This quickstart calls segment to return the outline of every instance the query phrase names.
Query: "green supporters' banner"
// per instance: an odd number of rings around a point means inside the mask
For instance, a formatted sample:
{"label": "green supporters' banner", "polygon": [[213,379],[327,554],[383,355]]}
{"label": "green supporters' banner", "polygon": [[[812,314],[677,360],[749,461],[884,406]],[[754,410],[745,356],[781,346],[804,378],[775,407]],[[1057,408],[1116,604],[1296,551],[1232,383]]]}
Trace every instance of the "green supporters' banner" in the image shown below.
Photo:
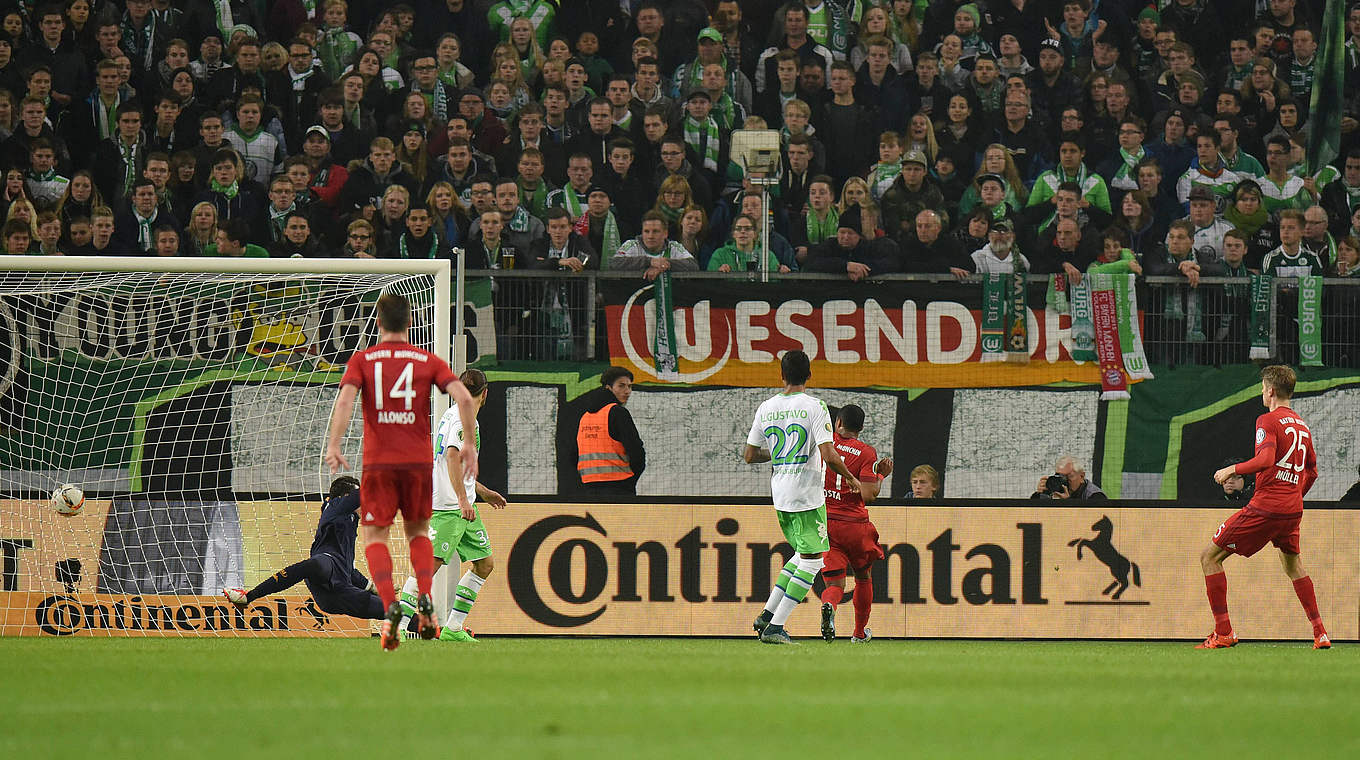
{"label": "green supporters' banner", "polygon": [[1073,287],[1070,301],[1072,320],[1070,332],[1072,344],[1072,355],[1075,361],[1096,362],[1095,330],[1092,313],[1091,292],[1091,277],[1084,277],[1082,281]]}
{"label": "green supporters' banner", "polygon": [[1269,275],[1251,274],[1250,295],[1251,310],[1250,317],[1250,342],[1249,358],[1253,360],[1270,358],[1270,319],[1272,284],[1272,279]]}
{"label": "green supporters' banner", "polygon": [[990,362],[1001,361],[1004,356],[1004,340],[1006,329],[1007,298],[1010,276],[1000,273],[989,273],[984,276],[981,332],[982,348],[982,362]]}
{"label": "green supporters' banner", "polygon": [[1131,273],[1120,275],[1112,275],[1124,368],[1130,378],[1139,379],[1149,379],[1153,377],[1143,346],[1136,292],[1136,276]]}
{"label": "green supporters' banner", "polygon": [[1309,111],[1310,130],[1307,147],[1307,160],[1308,170],[1315,173],[1334,160],[1339,153],[1342,115],[1344,109],[1345,61],[1345,2],[1341,0],[1327,0],[1323,15],[1322,34],[1318,41],[1319,48],[1314,61],[1314,78]]}
{"label": "green supporters' banner", "polygon": [[669,273],[662,272],[656,279],[654,301],[656,324],[653,347],[654,366],[660,379],[673,379],[678,372],[678,358],[676,352],[676,336],[675,332],[672,279]]}
{"label": "green supporters' banner", "polygon": [[1029,347],[1026,273],[1017,257],[1015,263],[1016,271],[1009,276],[1009,290],[1007,302],[1006,361],[1014,363],[1029,363]]}
{"label": "green supporters' banner", "polygon": [[488,278],[469,278],[465,285],[464,296],[464,333],[467,339],[467,367],[486,367],[496,365],[497,359],[496,332],[492,301],[492,281]]}
{"label": "green supporters' banner", "polygon": [[1300,365],[1316,367],[1322,366],[1321,353],[1322,340],[1320,314],[1322,306],[1322,277],[1314,275],[1299,278],[1298,314]]}

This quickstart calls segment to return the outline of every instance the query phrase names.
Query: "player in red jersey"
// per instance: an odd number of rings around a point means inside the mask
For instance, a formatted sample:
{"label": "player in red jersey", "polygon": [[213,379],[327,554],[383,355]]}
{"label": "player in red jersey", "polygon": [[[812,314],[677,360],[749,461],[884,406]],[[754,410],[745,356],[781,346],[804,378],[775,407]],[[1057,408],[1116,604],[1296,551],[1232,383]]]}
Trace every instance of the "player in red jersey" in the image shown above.
{"label": "player in red jersey", "polygon": [[[340,441],[349,424],[356,396],[362,395],[362,412],[364,421],[362,491],[364,498],[360,529],[372,580],[386,610],[381,637],[384,650],[396,649],[400,641],[399,623],[403,614],[392,581],[393,563],[386,541],[396,514],[401,512],[419,592],[417,620],[421,637],[431,639],[439,634],[430,592],[435,560],[428,531],[432,508],[430,386],[447,391],[456,401],[465,429],[474,429],[476,410],[471,395],[442,359],[409,343],[411,308],[406,297],[385,293],[376,304],[380,342],[353,355],[348,362],[330,422],[325,459],[332,473],[351,467],[340,451]],[[466,445],[460,452],[465,472],[476,474],[476,447]]]}
{"label": "player in red jersey", "polygon": [[1250,557],[1269,542],[1280,550],[1282,564],[1312,625],[1315,650],[1332,646],[1318,611],[1313,585],[1300,559],[1299,528],[1303,510],[1303,498],[1317,479],[1317,461],[1312,436],[1306,423],[1289,407],[1297,376],[1290,367],[1277,365],[1263,368],[1261,399],[1269,411],[1256,419],[1255,454],[1249,461],[1220,468],[1213,476],[1220,485],[1233,476],[1255,474],[1255,492],[1248,504],[1221,524],[1201,556],[1208,598],[1215,620],[1215,631],[1196,648],[1211,649],[1235,646],[1239,641],[1230,624],[1227,608],[1227,585],[1222,563],[1231,553]]}
{"label": "player in red jersey", "polygon": [[822,574],[826,587],[822,594],[822,635],[828,642],[835,639],[834,611],[844,596],[846,571],[852,572],[856,580],[852,599],[855,611],[855,628],[851,641],[857,643],[867,642],[872,636],[866,625],[870,615],[873,596],[871,569],[874,562],[884,557],[875,526],[870,522],[866,505],[877,498],[883,479],[892,473],[892,459],[879,459],[874,448],[858,439],[864,424],[864,411],[858,405],[847,405],[838,411],[834,430],[833,445],[847,467],[860,481],[858,490],[849,486],[842,476],[828,469],[824,486],[826,497],[830,551],[825,553]]}

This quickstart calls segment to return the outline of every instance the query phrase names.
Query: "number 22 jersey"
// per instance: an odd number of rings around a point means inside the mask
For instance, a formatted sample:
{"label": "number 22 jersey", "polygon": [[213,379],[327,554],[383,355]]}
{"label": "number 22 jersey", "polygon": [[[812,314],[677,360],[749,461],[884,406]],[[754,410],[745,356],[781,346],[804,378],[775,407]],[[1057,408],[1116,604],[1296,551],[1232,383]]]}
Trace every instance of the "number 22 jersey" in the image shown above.
{"label": "number 22 jersey", "polygon": [[749,445],[768,449],[771,456],[771,493],[776,510],[787,512],[809,511],[824,506],[824,465],[819,448],[822,443],[832,442],[833,436],[830,415],[825,403],[804,393],[780,393],[764,402],[758,409],[747,439]]}

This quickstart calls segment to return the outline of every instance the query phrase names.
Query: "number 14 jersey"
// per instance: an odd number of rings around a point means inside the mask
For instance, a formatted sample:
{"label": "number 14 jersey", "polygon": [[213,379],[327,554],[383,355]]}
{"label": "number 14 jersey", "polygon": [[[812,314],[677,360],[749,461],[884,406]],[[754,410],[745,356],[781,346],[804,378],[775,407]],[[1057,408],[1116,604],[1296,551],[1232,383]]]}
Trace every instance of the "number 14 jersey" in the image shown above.
{"label": "number 14 jersey", "polygon": [[771,491],[775,510],[786,512],[800,512],[816,509],[824,505],[824,463],[818,446],[833,440],[832,422],[825,403],[804,393],[780,393],[763,402],[758,409],[747,439],[749,445],[768,449],[771,456]]}
{"label": "number 14 jersey", "polygon": [[366,469],[374,465],[430,467],[430,387],[442,389],[457,378],[446,363],[436,355],[405,342],[392,341],[379,343],[366,350],[355,352],[348,362],[340,385],[355,385],[359,390],[364,425],[363,446],[363,465]]}

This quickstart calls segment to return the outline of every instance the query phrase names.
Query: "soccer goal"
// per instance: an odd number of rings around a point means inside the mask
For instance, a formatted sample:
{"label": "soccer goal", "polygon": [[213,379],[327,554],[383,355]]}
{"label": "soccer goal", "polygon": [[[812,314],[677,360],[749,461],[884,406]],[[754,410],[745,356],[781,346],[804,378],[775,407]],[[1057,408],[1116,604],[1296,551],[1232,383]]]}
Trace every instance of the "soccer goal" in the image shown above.
{"label": "soccer goal", "polygon": [[[315,605],[303,584],[238,611],[219,596],[223,587],[251,585],[308,554],[323,495],[332,479],[322,463],[326,430],[341,375],[349,355],[377,339],[372,304],[385,292],[407,296],[413,307],[411,341],[449,359],[454,278],[448,261],[34,257],[5,257],[0,274],[0,550],[3,554],[0,635],[368,635],[369,623],[327,614]],[[357,408],[343,447],[352,466],[360,468],[362,423]],[[83,504],[61,504],[53,493],[69,483],[65,498],[84,496]],[[405,539],[395,530],[394,557],[406,557]],[[439,394],[435,401],[435,421],[448,402]]]}

